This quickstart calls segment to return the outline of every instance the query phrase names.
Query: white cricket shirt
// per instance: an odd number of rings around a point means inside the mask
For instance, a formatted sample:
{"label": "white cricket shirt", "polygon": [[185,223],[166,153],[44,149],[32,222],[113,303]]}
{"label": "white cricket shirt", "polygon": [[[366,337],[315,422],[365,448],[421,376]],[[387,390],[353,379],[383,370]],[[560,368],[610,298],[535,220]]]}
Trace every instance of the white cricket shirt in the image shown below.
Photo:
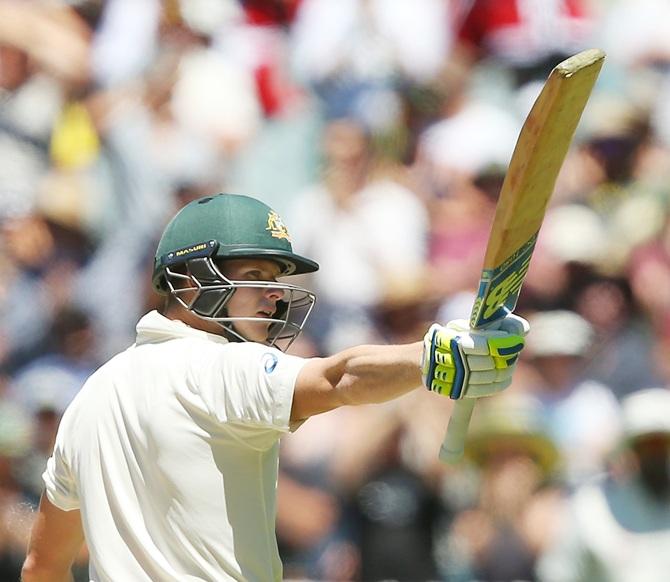
{"label": "white cricket shirt", "polygon": [[305,360],[256,343],[235,343],[166,318],[153,311],[138,322],[136,343],[94,373],[67,409],[60,424],[54,451],[43,476],[49,501],[64,510],[80,509],[90,556],[90,578],[97,581],[249,580],[254,581],[282,580],[282,569],[275,536],[276,493],[279,437],[288,430],[295,379]]}

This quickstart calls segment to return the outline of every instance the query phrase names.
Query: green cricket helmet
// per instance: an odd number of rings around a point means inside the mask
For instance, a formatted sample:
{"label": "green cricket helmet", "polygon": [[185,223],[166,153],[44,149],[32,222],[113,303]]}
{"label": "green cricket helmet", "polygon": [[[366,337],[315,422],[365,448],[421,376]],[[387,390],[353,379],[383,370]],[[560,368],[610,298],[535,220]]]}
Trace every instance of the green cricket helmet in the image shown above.
{"label": "green cricket helmet", "polygon": [[[153,288],[160,294],[173,296],[185,307],[201,318],[222,324],[228,338],[240,341],[247,341],[235,328],[235,322],[252,321],[268,326],[268,343],[286,349],[302,330],[315,302],[315,296],[306,289],[276,281],[234,281],[226,277],[220,269],[221,262],[230,259],[268,259],[279,265],[282,276],[312,272],[318,269],[317,263],[293,252],[290,236],[279,215],[267,205],[251,197],[231,194],[219,194],[192,201],[181,209],[167,225],[159,242],[154,261]],[[235,290],[241,288],[280,289],[284,297],[277,302],[276,311],[265,318],[253,317],[229,317],[226,307]]]}

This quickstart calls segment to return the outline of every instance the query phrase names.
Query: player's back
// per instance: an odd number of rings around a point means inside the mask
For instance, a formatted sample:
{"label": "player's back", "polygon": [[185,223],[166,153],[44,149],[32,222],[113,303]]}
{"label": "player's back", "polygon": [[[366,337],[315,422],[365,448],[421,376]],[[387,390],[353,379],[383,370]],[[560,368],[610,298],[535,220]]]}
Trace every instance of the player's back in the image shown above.
{"label": "player's back", "polygon": [[[138,343],[103,365],[89,380],[64,415],[51,465],[45,476],[52,499],[61,508],[80,507],[90,554],[94,580],[281,579],[281,569],[274,535],[275,495],[278,435],[287,428],[288,418],[283,411],[280,418],[267,417],[264,386],[254,386],[254,361],[269,349],[256,344],[232,344],[190,328],[182,336],[149,329],[144,334],[138,325]],[[177,325],[154,313],[157,327]]]}

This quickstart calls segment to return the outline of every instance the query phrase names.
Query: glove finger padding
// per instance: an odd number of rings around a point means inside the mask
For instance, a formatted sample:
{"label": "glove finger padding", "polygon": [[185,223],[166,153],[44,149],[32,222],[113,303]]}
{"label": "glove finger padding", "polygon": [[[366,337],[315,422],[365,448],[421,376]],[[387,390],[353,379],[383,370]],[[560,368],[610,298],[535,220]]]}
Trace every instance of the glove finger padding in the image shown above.
{"label": "glove finger padding", "polygon": [[496,363],[494,358],[490,356],[478,356],[472,355],[467,357],[467,361],[471,371],[472,372],[489,370],[493,370],[498,367]]}
{"label": "glove finger padding", "polygon": [[524,346],[524,336],[528,329],[528,324],[524,319],[517,316],[509,315],[502,322],[499,330],[471,330],[466,320],[453,320],[445,326],[434,324],[425,336],[421,367],[424,385],[431,390],[455,399],[466,397],[476,398],[493,394],[509,386],[514,368],[520,352]]}
{"label": "glove finger padding", "polygon": [[425,336],[421,367],[423,384],[430,390],[443,395],[451,395],[454,385],[462,386],[466,380],[469,372],[464,361],[465,357],[459,346],[457,331],[434,323]]}
{"label": "glove finger padding", "polygon": [[504,369],[496,369],[480,371],[470,371],[469,384],[472,385],[482,385],[495,383],[503,381],[510,380],[513,372],[512,366]]}
{"label": "glove finger padding", "polygon": [[478,398],[491,396],[502,391],[511,385],[512,379],[510,378],[506,380],[485,385],[470,384],[465,397],[470,398]]}

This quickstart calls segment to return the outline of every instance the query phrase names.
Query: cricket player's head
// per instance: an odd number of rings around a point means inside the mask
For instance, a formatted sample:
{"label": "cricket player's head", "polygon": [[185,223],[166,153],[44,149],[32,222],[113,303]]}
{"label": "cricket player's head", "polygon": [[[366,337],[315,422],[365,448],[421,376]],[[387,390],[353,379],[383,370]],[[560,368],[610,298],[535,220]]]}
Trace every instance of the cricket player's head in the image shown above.
{"label": "cricket player's head", "polygon": [[255,341],[286,349],[302,330],[315,302],[315,296],[306,289],[280,281],[283,276],[313,272],[318,269],[318,263],[294,253],[288,231],[278,214],[265,204],[251,197],[229,194],[219,194],[190,202],[178,212],[165,228],[155,255],[153,275],[154,289],[203,321],[216,323],[221,327],[225,336],[234,341]]}

